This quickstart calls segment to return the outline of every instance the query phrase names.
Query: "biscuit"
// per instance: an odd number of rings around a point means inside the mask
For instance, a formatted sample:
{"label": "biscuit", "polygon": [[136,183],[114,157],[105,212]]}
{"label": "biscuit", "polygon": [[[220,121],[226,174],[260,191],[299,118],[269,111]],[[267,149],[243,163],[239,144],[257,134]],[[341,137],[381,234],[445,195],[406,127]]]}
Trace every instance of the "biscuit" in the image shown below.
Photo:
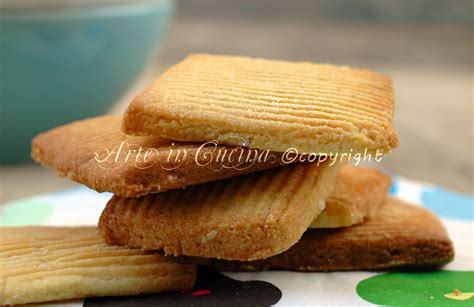
{"label": "biscuit", "polygon": [[196,266],[179,259],[122,247],[105,245],[99,235],[97,228],[87,227],[68,228],[64,227],[20,227],[16,228],[0,228],[0,291],[0,304],[22,304],[98,296],[122,296],[192,289],[196,276]]}
{"label": "biscuit", "polygon": [[309,228],[332,228],[345,227],[360,223],[365,220],[373,218],[379,208],[383,203],[391,183],[390,177],[374,169],[363,168],[350,165],[345,165],[341,170],[337,177],[334,190],[326,201],[326,207],[310,226]]}
{"label": "biscuit", "polygon": [[253,172],[282,164],[281,154],[245,148],[196,144],[175,142],[157,137],[138,137],[128,136],[120,131],[121,116],[103,116],[95,118],[79,121],[50,130],[35,137],[32,142],[32,157],[37,161],[54,169],[61,176],[65,176],[100,192],[112,192],[120,196],[129,197],[149,194],[235,176]]}
{"label": "biscuit", "polygon": [[323,65],[304,62],[299,63],[232,56],[223,56],[199,54],[189,56],[183,61],[167,71],[132,101],[124,115],[123,132],[135,135],[156,135],[180,141],[206,141],[215,139],[230,145],[239,145],[281,152],[293,147],[300,153],[325,153],[329,155],[336,153],[377,152],[386,153],[398,145],[398,136],[392,125],[394,98],[391,79],[386,76],[366,70],[350,68],[345,66]]}
{"label": "biscuit", "polygon": [[234,260],[251,260],[270,257],[286,250],[298,241],[314,219],[324,208],[324,201],[332,190],[336,176],[339,170],[339,163],[332,165],[326,161],[320,164],[314,163],[300,163],[276,168],[220,181],[211,182],[181,190],[176,190],[135,198],[122,198],[115,196],[109,201],[100,218],[99,227],[107,243],[125,245],[146,250],[164,250],[165,254],[216,258]]}
{"label": "biscuit", "polygon": [[436,267],[450,262],[454,256],[452,243],[441,223],[431,212],[423,208],[407,204],[398,199],[388,198],[386,202],[381,208],[375,218],[366,222],[351,227],[336,229],[311,229],[304,234],[301,240],[286,252],[267,259],[249,262],[225,261],[206,259],[201,259],[200,262],[223,270],[242,270],[246,271],[278,269],[304,271],[335,271],[358,270],[377,270],[386,269]]}

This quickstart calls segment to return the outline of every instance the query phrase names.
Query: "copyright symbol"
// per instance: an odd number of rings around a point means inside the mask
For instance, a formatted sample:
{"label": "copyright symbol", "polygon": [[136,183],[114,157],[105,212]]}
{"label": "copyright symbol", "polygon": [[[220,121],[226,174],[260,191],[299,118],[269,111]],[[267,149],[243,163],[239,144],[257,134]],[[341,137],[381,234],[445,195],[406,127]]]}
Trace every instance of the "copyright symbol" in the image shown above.
{"label": "copyright symbol", "polygon": [[290,164],[296,161],[296,160],[298,156],[298,150],[295,148],[289,148],[283,153],[282,158],[282,162],[285,164]]}

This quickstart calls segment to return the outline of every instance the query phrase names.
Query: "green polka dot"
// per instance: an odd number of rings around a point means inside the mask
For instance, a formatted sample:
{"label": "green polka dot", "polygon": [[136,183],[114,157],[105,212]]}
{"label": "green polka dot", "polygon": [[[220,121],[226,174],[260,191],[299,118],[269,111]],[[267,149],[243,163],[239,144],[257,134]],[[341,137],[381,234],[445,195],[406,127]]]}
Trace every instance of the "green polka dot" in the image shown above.
{"label": "green polka dot", "polygon": [[34,225],[38,225],[44,223],[51,215],[53,211],[52,206],[47,203],[42,202],[34,200],[24,200],[7,204],[0,208],[0,226],[15,226]]}
{"label": "green polka dot", "polygon": [[455,288],[463,292],[474,292],[474,271],[458,271],[438,270],[440,271],[422,272],[407,272],[387,273],[368,278],[358,283],[356,290],[358,295],[365,300],[371,303],[381,305],[404,306],[474,306],[474,299],[472,298],[465,300],[456,300],[445,297],[445,294],[452,293]]}

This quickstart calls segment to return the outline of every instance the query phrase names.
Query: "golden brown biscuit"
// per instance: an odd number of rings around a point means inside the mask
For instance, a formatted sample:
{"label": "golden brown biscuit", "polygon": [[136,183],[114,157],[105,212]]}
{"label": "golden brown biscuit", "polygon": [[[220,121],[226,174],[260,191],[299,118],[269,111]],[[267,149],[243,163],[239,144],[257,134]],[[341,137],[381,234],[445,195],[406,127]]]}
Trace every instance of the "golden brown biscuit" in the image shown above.
{"label": "golden brown biscuit", "polygon": [[391,183],[390,177],[374,169],[364,168],[346,165],[341,170],[336,180],[335,188],[326,201],[326,207],[310,226],[309,228],[334,228],[345,227],[360,223],[365,220],[373,218],[379,208],[383,203]]}
{"label": "golden brown biscuit", "polygon": [[294,147],[301,153],[365,152],[388,152],[398,145],[398,136],[392,125],[394,99],[391,81],[389,77],[371,71],[340,66],[267,60],[233,56],[201,55],[189,55],[185,60],[170,69],[133,100],[124,115],[123,131],[135,135],[156,135],[180,141],[206,141],[216,139],[230,145],[239,145],[282,152]]}
{"label": "golden brown biscuit", "polygon": [[439,266],[450,262],[454,256],[452,243],[441,223],[432,213],[423,208],[407,204],[398,199],[388,198],[374,219],[351,227],[336,229],[311,229],[304,234],[301,240],[286,252],[267,259],[248,262],[230,261],[222,261],[202,258],[199,262],[224,270],[243,270],[247,271],[276,269],[306,271],[320,271],[371,270],[402,268],[415,268]]}
{"label": "golden brown biscuit", "polygon": [[79,121],[59,127],[38,135],[32,142],[32,157],[39,162],[54,169],[61,176],[65,176],[100,192],[112,192],[120,196],[128,197],[144,195],[230,177],[265,169],[282,164],[281,154],[244,148],[211,145],[202,147],[202,144],[182,143],[166,140],[159,137],[138,137],[128,136],[120,131],[121,116],[103,116],[95,118]]}
{"label": "golden brown biscuit", "polygon": [[166,254],[217,258],[235,260],[251,260],[269,257],[285,251],[298,241],[314,219],[324,208],[324,201],[332,190],[335,178],[339,170],[339,163],[332,166],[327,161],[318,166],[317,163],[302,163],[280,167],[247,175],[190,187],[184,190],[175,190],[137,198],[122,198],[115,196],[109,201],[100,218],[99,227],[108,244],[120,244],[150,250],[163,249]]}
{"label": "golden brown biscuit", "polygon": [[122,247],[105,245],[99,235],[96,227],[85,227],[69,228],[65,227],[18,227],[14,228],[0,228],[0,304],[22,304],[98,296],[122,296],[182,290],[193,288],[196,276],[196,266],[179,259]]}

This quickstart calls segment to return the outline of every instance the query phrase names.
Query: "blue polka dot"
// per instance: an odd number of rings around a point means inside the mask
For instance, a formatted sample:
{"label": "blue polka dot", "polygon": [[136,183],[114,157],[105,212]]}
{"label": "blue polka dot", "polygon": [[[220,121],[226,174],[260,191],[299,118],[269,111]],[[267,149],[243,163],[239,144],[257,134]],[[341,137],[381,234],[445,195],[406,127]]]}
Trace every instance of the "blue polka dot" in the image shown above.
{"label": "blue polka dot", "polygon": [[421,200],[423,205],[442,217],[463,220],[474,220],[474,198],[445,190],[440,188],[425,188],[421,194]]}
{"label": "blue polka dot", "polygon": [[397,177],[392,177],[392,183],[390,188],[389,193],[391,196],[397,196],[397,195],[399,191],[399,178]]}

